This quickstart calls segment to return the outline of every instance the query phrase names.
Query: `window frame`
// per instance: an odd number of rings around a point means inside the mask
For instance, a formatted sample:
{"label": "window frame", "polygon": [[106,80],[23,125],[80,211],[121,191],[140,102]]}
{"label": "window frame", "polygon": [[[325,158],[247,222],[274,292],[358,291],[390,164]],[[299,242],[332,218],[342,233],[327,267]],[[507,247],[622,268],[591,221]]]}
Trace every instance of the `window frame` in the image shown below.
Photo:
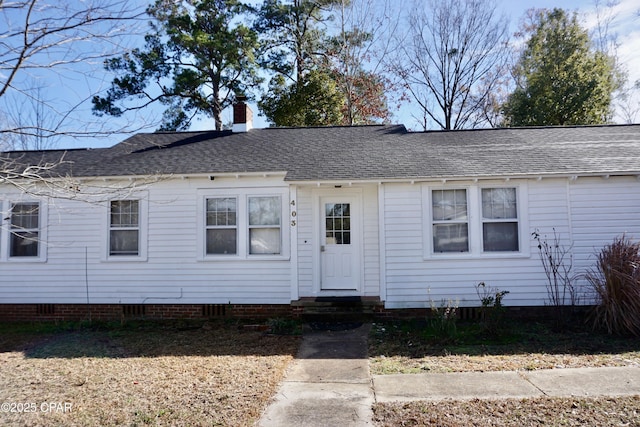
{"label": "window frame", "polygon": [[[235,261],[258,260],[290,260],[290,229],[287,225],[289,216],[289,188],[270,188],[225,188],[199,189],[197,208],[198,213],[196,223],[197,261]],[[236,197],[237,254],[206,254],[206,204],[208,199],[219,198],[231,198]],[[264,198],[267,197],[278,197],[280,202],[280,223],[279,227],[280,233],[280,254],[251,254],[250,232],[250,228],[274,228],[274,225],[264,226],[250,226],[249,211],[249,198]]]}
{"label": "window frame", "polygon": [[[470,206],[469,189],[464,187],[452,187],[450,188],[431,188],[429,191],[429,201],[430,219],[431,225],[430,229],[431,241],[431,253],[441,255],[466,254],[472,251],[470,242],[471,238],[471,233],[470,218],[471,220]],[[452,219],[434,219],[434,192],[443,192],[445,191],[453,191],[455,196],[455,191],[465,191],[466,209],[466,217],[464,220]],[[437,225],[460,225],[463,224],[467,226],[467,249],[463,251],[435,251],[435,235],[434,230]]]}
{"label": "window frame", "polygon": [[[13,198],[9,197],[0,201],[0,210],[5,213],[3,221],[3,225],[0,238],[2,243],[0,250],[0,260],[4,262],[20,263],[47,262],[47,227],[48,209],[45,201],[33,198]],[[38,204],[38,225],[37,229],[25,229],[25,231],[33,230],[37,230],[38,235],[37,242],[37,256],[12,256],[11,251],[12,237],[14,237],[12,230],[12,214],[13,206],[19,204]]]}
{"label": "window frame", "polygon": [[[205,247],[204,245],[205,256],[215,256],[232,257],[238,255],[239,245],[238,204],[238,197],[230,195],[231,196],[217,196],[205,197],[204,204],[204,231],[205,237],[204,235]],[[218,199],[233,199],[235,202],[235,224],[231,225],[227,224],[223,225],[209,225],[207,219],[209,212],[208,208],[209,200],[215,200]],[[235,253],[208,253],[208,239],[207,235],[209,230],[229,230],[231,229],[235,230]],[[217,214],[220,211],[216,211]]]}
{"label": "window frame", "polygon": [[[483,254],[491,254],[502,253],[506,254],[513,253],[520,253],[522,244],[520,225],[518,187],[504,185],[502,186],[481,186],[479,189],[479,196],[480,218],[481,223],[480,232],[480,236],[481,250]],[[514,190],[515,202],[515,217],[495,218],[485,218],[483,209],[484,205],[483,194],[483,190],[498,190],[500,189],[510,189]],[[515,223],[517,232],[517,250],[505,250],[493,251],[485,249],[485,224],[508,224]]]}
{"label": "window frame", "polygon": [[[281,256],[283,249],[283,235],[282,231],[283,223],[282,225],[283,209],[282,196],[278,195],[247,195],[247,207],[246,211],[247,215],[247,236],[248,240],[247,249],[247,255],[252,257],[257,255],[268,256]],[[277,199],[279,208],[278,215],[278,224],[252,224],[251,221],[251,208],[250,210],[251,199],[257,199],[260,198],[266,199],[273,198]],[[252,230],[261,230],[270,230],[277,229],[279,238],[279,252],[275,253],[252,253]]]}
{"label": "window frame", "polygon": [[[531,256],[531,247],[527,244],[528,228],[528,183],[523,180],[487,180],[483,182],[453,182],[449,185],[445,183],[426,182],[422,184],[422,191],[423,259],[428,260],[440,259],[507,258],[526,258]],[[432,190],[453,190],[456,189],[467,189],[468,229],[469,252],[435,252],[433,244]],[[519,251],[484,251],[483,244],[484,235],[483,228],[482,199],[482,189],[514,188],[516,193],[516,208],[518,237]]]}
{"label": "window frame", "polygon": [[[9,257],[14,258],[35,258],[39,257],[40,249],[40,203],[34,202],[12,202],[10,206],[9,221]],[[32,242],[36,245],[29,245],[35,248],[35,254],[31,255],[29,254],[19,255],[13,254],[15,241],[23,242],[22,241]],[[35,218],[36,223],[34,227],[16,225],[18,221],[14,221],[14,217],[18,217],[19,214],[28,218]],[[35,215],[28,211],[32,208],[36,210]],[[28,237],[33,234],[35,238]],[[26,206],[27,211],[23,211]],[[20,206],[20,210],[16,209]]]}
{"label": "window frame", "polygon": [[[114,257],[139,256],[141,243],[140,240],[140,202],[136,199],[118,199],[109,201],[109,230],[108,249],[110,257]],[[112,246],[114,232],[120,232],[123,231],[136,231],[136,249],[135,253],[115,253]],[[124,204],[125,203],[133,203],[136,202],[136,223],[131,222],[131,223],[124,225],[122,224],[114,225],[113,221],[114,213],[114,203]],[[121,212],[121,216],[133,214],[133,211],[122,214]]]}
{"label": "window frame", "polygon": [[[105,211],[104,216],[104,236],[102,240],[103,254],[102,261],[111,262],[145,262],[148,258],[148,200],[147,193],[142,194],[138,194],[128,197],[121,197],[113,198],[105,202],[104,207]],[[138,201],[138,223],[137,227],[113,227],[111,220],[111,208],[112,202],[119,202],[122,201]],[[138,230],[138,254],[111,254],[111,231]]]}

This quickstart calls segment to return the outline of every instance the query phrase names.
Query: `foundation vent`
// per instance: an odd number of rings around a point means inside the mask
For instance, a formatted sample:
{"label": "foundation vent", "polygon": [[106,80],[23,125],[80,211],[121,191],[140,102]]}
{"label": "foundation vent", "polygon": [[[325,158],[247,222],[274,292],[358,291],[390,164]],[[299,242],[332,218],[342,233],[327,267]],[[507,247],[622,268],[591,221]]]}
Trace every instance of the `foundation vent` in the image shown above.
{"label": "foundation vent", "polygon": [[36,313],[41,316],[46,315],[53,315],[55,312],[55,305],[53,304],[37,304],[36,309]]}
{"label": "foundation vent", "polygon": [[141,317],[145,315],[145,305],[123,305],[122,308],[122,314],[126,317]]}
{"label": "foundation vent", "polygon": [[225,317],[227,313],[226,314],[226,310],[227,306],[223,304],[212,304],[208,305],[202,305],[202,317]]}

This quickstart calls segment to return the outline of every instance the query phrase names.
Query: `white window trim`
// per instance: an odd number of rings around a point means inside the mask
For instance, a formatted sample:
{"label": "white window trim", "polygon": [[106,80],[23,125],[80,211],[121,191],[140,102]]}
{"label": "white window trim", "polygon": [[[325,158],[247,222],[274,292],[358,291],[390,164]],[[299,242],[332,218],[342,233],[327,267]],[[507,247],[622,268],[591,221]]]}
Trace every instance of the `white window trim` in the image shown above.
{"label": "white window trim", "polygon": [[[430,254],[435,257],[451,257],[455,258],[462,257],[467,257],[471,251],[472,245],[472,235],[471,214],[472,216],[471,192],[469,187],[459,186],[444,187],[440,186],[438,187],[430,187],[427,192],[428,202],[428,209],[429,226],[425,230],[429,232],[422,234],[426,235],[429,242],[429,246]],[[467,210],[467,217],[466,221],[455,220],[449,221],[444,221],[434,220],[433,215],[433,191],[442,191],[443,190],[466,190]],[[468,250],[461,252],[435,252],[433,241],[433,228],[434,224],[463,224],[467,223],[468,237]]]}
{"label": "white window trim", "polygon": [[[202,209],[199,209],[199,215],[201,215],[203,220],[202,234],[203,244],[202,248],[204,252],[204,257],[214,257],[229,258],[238,257],[240,245],[239,238],[239,226],[240,222],[239,215],[239,211],[240,201],[238,195],[226,195],[224,196],[205,196],[202,200]],[[213,226],[207,225],[206,217],[207,215],[207,200],[212,199],[225,199],[223,198],[231,199],[235,199],[236,203],[236,224],[232,226]],[[206,254],[206,248],[207,244],[206,239],[207,230],[214,229],[220,230],[223,229],[235,229],[236,233],[236,253],[226,254]]]}
{"label": "white window trim", "polygon": [[[145,191],[143,194],[137,193],[136,195],[128,197],[116,197],[104,203],[103,226],[102,225],[103,235],[101,239],[102,251],[102,262],[146,262],[148,258],[148,195]],[[111,221],[110,214],[112,201],[124,201],[126,200],[133,200],[138,201],[139,209],[139,222],[138,226],[139,236],[138,234],[139,251],[138,255],[110,255],[110,241]]]}
{"label": "white window trim", "polygon": [[[422,185],[423,229],[423,259],[427,260],[442,259],[484,259],[495,258],[499,259],[516,258],[530,258],[530,245],[528,239],[528,186],[526,182],[502,182],[489,181],[464,185],[430,185],[426,183]],[[467,189],[468,214],[469,252],[434,252],[432,236],[433,231],[432,204],[431,195],[433,190],[452,190],[455,189]],[[481,198],[481,190],[490,188],[516,188],[519,251],[500,252],[496,251],[483,251],[483,225]]]}
{"label": "white window trim", "polygon": [[[289,217],[284,215],[288,212],[288,204],[283,202],[283,196],[278,194],[248,194],[246,197],[246,209],[245,213],[246,217],[246,239],[247,257],[252,259],[256,257],[276,257],[283,256],[284,248],[284,241],[283,225],[284,219]],[[276,197],[280,198],[280,222],[277,227],[281,231],[280,232],[280,253],[276,254],[251,254],[251,246],[250,239],[251,235],[250,231],[253,229],[271,229],[276,228],[276,225],[251,225],[249,218],[250,213],[249,210],[249,199],[254,198],[266,198],[268,197]]]}
{"label": "white window trim", "polygon": [[[47,203],[40,199],[30,198],[7,198],[0,202],[0,207],[3,214],[2,227],[0,227],[1,238],[0,249],[0,261],[14,263],[41,263],[47,261],[47,238],[48,210]],[[16,203],[38,203],[39,207],[38,226],[38,256],[32,257],[14,257],[10,256],[11,234],[11,206]]]}
{"label": "white window trim", "polygon": [[[496,254],[511,254],[516,253],[521,254],[524,241],[523,243],[523,237],[522,230],[520,226],[521,219],[520,202],[520,192],[518,186],[509,185],[503,184],[505,185],[481,185],[478,189],[478,196],[480,225],[479,229],[480,243],[480,249],[483,255]],[[516,217],[514,218],[492,219],[484,218],[482,211],[482,190],[487,189],[502,189],[500,188],[511,189],[515,189],[516,203]],[[484,223],[511,223],[515,221],[518,225],[518,251],[484,251]]]}
{"label": "white window trim", "polygon": [[[290,228],[288,223],[289,213],[289,188],[273,188],[269,187],[258,191],[254,188],[247,189],[241,188],[198,189],[196,229],[197,261],[235,261],[258,260],[289,260],[291,247],[290,236]],[[279,197],[281,202],[281,221],[280,228],[281,254],[250,254],[248,201],[249,197]],[[206,199],[235,197],[237,201],[237,254],[206,254]]]}

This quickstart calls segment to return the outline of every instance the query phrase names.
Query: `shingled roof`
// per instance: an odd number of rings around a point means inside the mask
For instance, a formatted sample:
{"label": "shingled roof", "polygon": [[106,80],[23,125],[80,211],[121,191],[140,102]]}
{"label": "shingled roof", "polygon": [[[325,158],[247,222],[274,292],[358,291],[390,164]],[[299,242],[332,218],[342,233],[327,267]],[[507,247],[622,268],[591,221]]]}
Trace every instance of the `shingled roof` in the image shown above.
{"label": "shingled roof", "polygon": [[511,177],[557,175],[612,174],[640,174],[640,125],[619,125],[572,127],[516,128],[450,131],[408,132],[403,125],[375,125],[371,126],[254,129],[244,133],[233,133],[229,131],[165,132],[137,134],[110,148],[98,149],[8,152],[1,155],[0,160],[31,164],[54,162],[63,156],[64,162],[57,167],[56,173],[81,177],[136,176],[158,174],[173,174],[177,175],[270,172],[284,172],[288,181],[338,181],[488,177]]}

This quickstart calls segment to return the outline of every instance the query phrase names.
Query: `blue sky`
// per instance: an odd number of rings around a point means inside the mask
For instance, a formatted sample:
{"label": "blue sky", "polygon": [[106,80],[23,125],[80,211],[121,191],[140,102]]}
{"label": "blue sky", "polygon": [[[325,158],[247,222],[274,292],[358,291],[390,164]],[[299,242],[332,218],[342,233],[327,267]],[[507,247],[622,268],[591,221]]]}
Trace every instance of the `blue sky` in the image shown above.
{"label": "blue sky", "polygon": [[[619,0],[619,4],[612,10],[616,17],[611,31],[616,34],[620,44],[618,51],[620,61],[628,71],[630,81],[640,80],[640,15],[640,0]],[[535,2],[518,0],[498,0],[498,7],[510,20],[511,33],[516,31],[520,20],[529,8],[550,8],[558,7],[568,10],[578,12],[583,26],[588,29],[594,28],[596,23],[594,0],[577,0],[565,1],[539,0]],[[418,128],[411,115],[412,104],[408,104],[399,111],[394,112],[394,122],[404,124],[410,128]],[[254,116],[254,127],[264,127],[269,126],[263,118],[258,116],[257,107],[253,104]],[[231,112],[225,112],[224,123],[232,120]],[[207,129],[207,123],[196,123],[196,129]],[[602,4],[608,0],[601,0]]]}
{"label": "blue sky", "polygon": [[[158,120],[162,110],[157,108],[139,112],[137,116],[131,115],[119,120],[109,116],[97,117],[91,115],[91,101],[86,98],[96,91],[108,88],[113,77],[104,71],[100,60],[93,63],[87,63],[81,67],[75,66],[60,73],[38,74],[35,70],[30,76],[37,78],[38,84],[42,86],[42,96],[52,105],[60,111],[66,111],[73,106],[78,105],[74,119],[74,125],[94,129],[105,128],[116,129],[137,123],[140,131],[153,131],[156,126],[144,127],[139,124]],[[615,8],[616,20],[612,31],[617,34],[619,44],[618,55],[621,63],[628,69],[630,81],[640,80],[640,18],[637,13],[640,9],[640,0],[619,0],[619,4]],[[519,21],[528,8],[549,8],[558,7],[579,12],[584,26],[588,28],[594,27],[596,21],[594,17],[594,0],[553,1],[549,0],[526,1],[518,0],[497,0],[499,7],[509,19],[512,32],[516,30]],[[57,148],[92,147],[110,146],[126,138],[126,134],[117,134],[104,138],[60,139]],[[411,116],[412,104],[407,104],[399,111],[394,111],[393,122],[406,124],[408,128],[419,129]],[[253,105],[254,115],[254,127],[267,127],[264,118],[258,116],[257,106]],[[194,124],[193,129],[213,129],[213,120],[203,120]],[[142,35],[137,38],[121,39],[122,48],[141,43]],[[229,123],[232,119],[230,110],[223,113],[223,122]],[[141,34],[147,30],[146,23],[140,23]],[[146,0],[138,0],[134,3],[147,4]],[[11,107],[19,110],[22,106],[16,105]],[[600,0],[602,4],[608,0]],[[93,46],[94,50],[101,47]]]}

